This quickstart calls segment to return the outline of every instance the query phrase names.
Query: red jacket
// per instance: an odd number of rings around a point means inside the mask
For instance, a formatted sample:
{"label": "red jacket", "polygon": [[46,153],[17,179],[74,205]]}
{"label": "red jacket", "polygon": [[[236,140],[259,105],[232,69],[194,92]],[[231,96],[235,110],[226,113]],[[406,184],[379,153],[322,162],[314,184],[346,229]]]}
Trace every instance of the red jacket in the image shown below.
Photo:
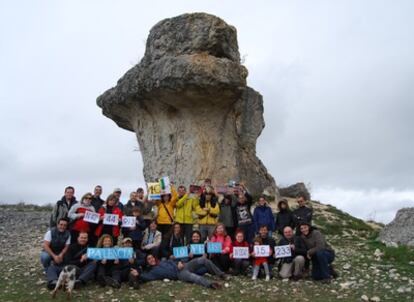
{"label": "red jacket", "polygon": [[213,242],[221,242],[222,244],[222,254],[229,254],[232,250],[232,242],[230,236],[226,235],[228,236],[225,237],[221,235],[213,235],[210,241]]}
{"label": "red jacket", "polygon": [[[83,218],[80,218],[75,220],[72,226],[72,229],[79,232],[89,232],[90,229],[89,222],[84,221]],[[85,213],[86,211],[90,211],[90,209],[80,206],[75,212],[76,214]]]}
{"label": "red jacket", "polygon": [[[114,206],[111,214],[115,214],[118,215],[119,221],[122,221],[122,218],[123,214],[122,210],[115,206]],[[114,237],[118,237],[120,234],[120,229],[119,224],[115,226],[112,226],[112,236]],[[97,228],[96,229],[95,234],[98,238],[99,237],[102,235],[103,227],[103,221],[100,221],[100,222]],[[98,213],[99,213],[101,217],[104,217],[104,214],[107,213],[107,209],[106,206],[104,206],[100,208]]]}

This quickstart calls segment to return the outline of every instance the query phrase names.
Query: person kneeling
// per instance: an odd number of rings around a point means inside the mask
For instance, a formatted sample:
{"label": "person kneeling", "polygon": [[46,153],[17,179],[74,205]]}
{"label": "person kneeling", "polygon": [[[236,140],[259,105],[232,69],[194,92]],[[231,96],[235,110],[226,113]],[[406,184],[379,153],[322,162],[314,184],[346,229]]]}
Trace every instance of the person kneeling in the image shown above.
{"label": "person kneeling", "polygon": [[302,238],[294,235],[293,230],[290,226],[286,226],[283,230],[283,236],[279,242],[278,246],[289,245],[291,250],[291,257],[281,258],[280,268],[279,272],[279,276],[284,279],[292,277],[293,280],[299,280],[302,276],[304,268],[305,263],[305,259],[307,255],[306,245]]}
{"label": "person kneeling", "polygon": [[306,222],[302,222],[299,226],[300,228],[301,236],[305,243],[308,250],[307,253],[307,258],[312,261],[312,278],[315,280],[319,280],[325,283],[329,283],[332,278],[336,278],[337,274],[333,268],[332,263],[335,257],[335,252],[331,247],[326,241],[324,237],[320,231],[312,228],[310,224]]}

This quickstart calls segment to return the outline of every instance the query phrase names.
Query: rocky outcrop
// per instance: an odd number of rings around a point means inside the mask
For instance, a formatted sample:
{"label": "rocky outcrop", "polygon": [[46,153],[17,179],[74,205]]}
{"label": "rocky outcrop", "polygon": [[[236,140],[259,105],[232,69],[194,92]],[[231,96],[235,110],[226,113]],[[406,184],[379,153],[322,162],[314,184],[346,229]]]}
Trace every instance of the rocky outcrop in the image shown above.
{"label": "rocky outcrop", "polygon": [[144,176],[146,181],[151,181],[161,176],[168,175],[178,184],[187,185],[198,182],[206,178],[211,178],[214,184],[224,184],[230,180],[243,181],[254,194],[265,192],[277,195],[277,188],[274,180],[256,155],[256,141],[264,127],[262,95],[246,85],[247,69],[241,65],[237,42],[236,29],[215,16],[202,13],[194,13],[163,20],[156,24],[151,30],[147,41],[145,54],[140,63],[131,69],[120,79],[115,87],[108,90],[98,98],[97,103],[104,115],[114,120],[118,126],[136,133],[144,164]]}
{"label": "rocky outcrop", "polygon": [[303,194],[306,198],[306,200],[310,200],[311,198],[310,192],[308,190],[305,184],[301,182],[284,188],[280,188],[279,191],[280,195],[286,197],[296,198],[298,195],[299,194]]}
{"label": "rocky outcrop", "polygon": [[403,245],[414,246],[414,208],[403,208],[398,211],[395,218],[392,222],[385,226],[381,232],[379,237],[381,241],[390,246],[399,245]]}

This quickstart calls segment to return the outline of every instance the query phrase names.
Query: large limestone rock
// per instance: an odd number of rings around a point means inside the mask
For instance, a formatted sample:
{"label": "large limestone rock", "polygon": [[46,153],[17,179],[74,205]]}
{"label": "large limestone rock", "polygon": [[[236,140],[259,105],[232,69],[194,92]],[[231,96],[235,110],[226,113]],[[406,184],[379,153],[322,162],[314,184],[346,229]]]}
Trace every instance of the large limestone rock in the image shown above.
{"label": "large limestone rock", "polygon": [[391,246],[396,244],[399,245],[403,245],[414,246],[414,208],[403,208],[398,211],[393,221],[384,227],[380,234],[380,240],[386,244]]}
{"label": "large limestone rock", "polygon": [[163,20],[158,23],[151,29],[147,41],[145,54],[140,63],[128,71],[118,82],[116,86],[108,90],[98,98],[97,103],[102,109],[104,115],[114,120],[118,126],[136,133],[144,163],[144,176],[146,181],[151,181],[161,176],[168,175],[178,184],[196,183],[206,178],[211,178],[214,184],[225,184],[230,180],[243,181],[255,195],[264,192],[278,194],[275,182],[262,163],[256,156],[256,141],[264,127],[262,95],[246,85],[247,69],[241,65],[237,42],[236,29],[215,16],[202,13],[194,13]]}

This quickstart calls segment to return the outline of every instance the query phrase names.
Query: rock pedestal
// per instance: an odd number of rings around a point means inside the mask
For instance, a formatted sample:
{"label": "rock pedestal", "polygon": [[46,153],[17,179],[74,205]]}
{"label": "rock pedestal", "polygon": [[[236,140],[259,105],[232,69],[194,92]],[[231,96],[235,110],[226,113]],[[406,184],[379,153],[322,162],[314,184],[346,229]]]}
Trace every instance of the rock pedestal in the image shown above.
{"label": "rock pedestal", "polygon": [[406,245],[414,247],[414,208],[402,208],[397,212],[396,216],[392,222],[385,226],[381,232],[379,237],[381,241],[390,246],[397,245]]}
{"label": "rock pedestal", "polygon": [[277,195],[277,188],[274,180],[256,155],[256,141],[264,127],[262,95],[246,85],[247,69],[241,65],[237,42],[236,29],[215,16],[202,13],[194,13],[163,20],[156,24],[151,30],[147,41],[145,54],[140,63],[128,71],[118,82],[116,86],[108,90],[98,98],[97,103],[104,115],[114,120],[118,126],[136,133],[144,164],[144,175],[146,182],[168,174],[177,184],[187,185],[199,182],[206,178],[211,178],[214,184],[224,184],[231,180],[242,181],[254,195],[264,192]]}

